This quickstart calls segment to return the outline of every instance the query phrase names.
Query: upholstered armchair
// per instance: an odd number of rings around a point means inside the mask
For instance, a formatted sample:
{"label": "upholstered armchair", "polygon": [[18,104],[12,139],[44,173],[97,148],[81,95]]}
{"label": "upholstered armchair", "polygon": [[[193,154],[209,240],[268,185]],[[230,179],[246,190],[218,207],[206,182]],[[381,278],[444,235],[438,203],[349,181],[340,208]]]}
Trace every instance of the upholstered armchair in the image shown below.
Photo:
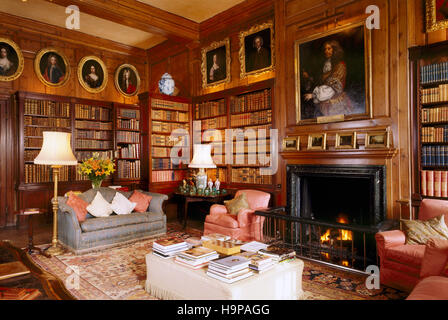
{"label": "upholstered armchair", "polygon": [[263,241],[263,229],[264,217],[255,215],[255,210],[268,208],[270,197],[271,194],[256,190],[240,190],[236,193],[235,197],[239,196],[241,193],[245,193],[250,209],[242,209],[239,211],[237,216],[229,214],[226,206],[217,204],[212,205],[210,209],[210,214],[206,216],[204,227],[204,235],[214,233],[218,233],[227,235],[234,239],[245,241]]}
{"label": "upholstered armchair", "polygon": [[[380,281],[382,284],[408,291],[412,290],[419,281],[421,266],[425,251],[425,245],[421,245],[415,244],[411,245],[406,243],[406,238],[405,233],[400,230],[392,230],[390,231],[380,232],[375,235],[376,239],[378,255],[380,259]],[[418,214],[418,219],[423,221],[445,214],[445,221],[448,225],[448,201],[443,200],[425,199],[421,202]]]}

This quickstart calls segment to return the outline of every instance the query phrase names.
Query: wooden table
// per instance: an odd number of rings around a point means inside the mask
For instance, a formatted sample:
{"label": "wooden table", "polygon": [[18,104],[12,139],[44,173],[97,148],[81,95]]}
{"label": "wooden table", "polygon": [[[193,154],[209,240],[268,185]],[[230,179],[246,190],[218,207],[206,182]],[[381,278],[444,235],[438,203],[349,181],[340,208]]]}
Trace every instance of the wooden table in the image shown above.
{"label": "wooden table", "polygon": [[182,199],[183,203],[182,212],[181,216],[183,217],[183,228],[185,229],[186,227],[188,211],[188,204],[194,202],[208,202],[216,204],[217,203],[221,203],[225,200],[233,197],[234,193],[233,191],[229,191],[225,194],[213,195],[193,195],[176,192],[174,194],[175,197]]}
{"label": "wooden table", "polygon": [[27,250],[29,254],[32,254],[34,250],[35,251],[46,256],[47,256],[42,249],[34,246],[33,239],[33,217],[37,215],[45,214],[47,211],[46,209],[38,209],[38,212],[30,213],[25,213],[27,209],[22,209],[16,212],[17,218],[17,222],[16,226],[18,229],[19,225],[19,222],[21,217],[26,217],[28,221],[28,245]]}

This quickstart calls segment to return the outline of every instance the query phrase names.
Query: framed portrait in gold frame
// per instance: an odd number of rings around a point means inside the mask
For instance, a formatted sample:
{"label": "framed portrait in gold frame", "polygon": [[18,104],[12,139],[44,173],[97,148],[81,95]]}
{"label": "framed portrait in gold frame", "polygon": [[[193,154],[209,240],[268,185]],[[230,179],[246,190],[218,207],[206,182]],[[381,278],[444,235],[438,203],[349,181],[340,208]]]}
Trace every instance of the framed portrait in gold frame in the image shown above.
{"label": "framed portrait in gold frame", "polygon": [[371,92],[372,81],[371,62],[371,31],[366,28],[364,22],[351,24],[295,41],[294,45],[295,55],[295,81],[296,123],[300,125],[317,123],[319,119],[342,117],[343,121],[371,118],[372,113]]}
{"label": "framed portrait in gold frame", "polygon": [[325,133],[319,133],[317,134],[309,134],[308,139],[308,145],[307,149],[310,150],[325,150],[326,148],[326,142],[327,134]]}
{"label": "framed portrait in gold frame", "polygon": [[55,48],[44,48],[38,52],[35,58],[34,63],[34,69],[37,76],[40,81],[44,84],[49,87],[60,87],[66,84],[70,76],[70,66],[66,57],[62,52]]}
{"label": "framed portrait in gold frame", "polygon": [[231,69],[230,42],[229,38],[224,39],[224,40],[211,43],[209,46],[202,48],[201,52],[202,60],[201,66],[202,80],[202,87],[204,88],[213,87],[221,84],[230,82],[231,78]]}
{"label": "framed portrait in gold frame", "polygon": [[282,151],[296,151],[300,150],[300,137],[285,137],[283,140],[282,147]]}
{"label": "framed portrait in gold frame", "polygon": [[121,64],[116,70],[114,77],[114,81],[116,89],[123,95],[127,97],[131,97],[136,95],[139,91],[141,82],[139,74],[137,70],[133,65],[129,64]]}
{"label": "framed portrait in gold frame", "polygon": [[444,1],[430,0],[425,0],[426,28],[426,32],[431,32],[448,28],[448,2]]}
{"label": "framed portrait in gold frame", "polygon": [[338,149],[356,149],[356,132],[349,132],[347,133],[336,133],[336,137],[335,148]]}
{"label": "framed portrait in gold frame", "polygon": [[11,81],[15,80],[22,74],[24,66],[24,60],[23,55],[20,49],[16,43],[10,39],[6,38],[0,37],[0,81]]}
{"label": "framed portrait in gold frame", "polygon": [[108,80],[108,73],[107,69],[105,65],[101,59],[95,56],[86,56],[81,59],[78,65],[77,76],[78,74],[78,79],[82,87],[87,91],[91,93],[98,93],[104,90],[107,84]]}
{"label": "framed portrait in gold frame", "polygon": [[239,33],[240,45],[239,53],[240,67],[240,78],[245,78],[251,75],[256,75],[274,70],[275,61],[274,30],[273,21],[269,21],[252,27],[250,29]]}
{"label": "framed portrait in gold frame", "polygon": [[373,132],[367,132],[365,138],[365,148],[368,149],[373,149],[377,148],[382,149],[389,148],[390,144],[389,137],[389,131],[377,131]]}

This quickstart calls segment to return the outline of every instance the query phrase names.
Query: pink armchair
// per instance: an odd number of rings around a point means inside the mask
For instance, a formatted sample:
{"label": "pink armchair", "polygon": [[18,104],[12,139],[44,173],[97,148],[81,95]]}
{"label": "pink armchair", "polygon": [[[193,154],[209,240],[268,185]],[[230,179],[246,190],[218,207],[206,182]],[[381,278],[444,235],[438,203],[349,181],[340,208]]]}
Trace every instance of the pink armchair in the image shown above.
{"label": "pink armchair", "polygon": [[268,208],[270,197],[271,194],[256,190],[240,190],[236,193],[235,197],[242,193],[246,194],[247,199],[250,209],[242,209],[237,216],[230,215],[224,205],[215,204],[210,207],[210,214],[206,216],[204,227],[204,235],[214,233],[218,233],[228,235],[235,239],[246,241],[263,241],[263,229],[264,217],[255,215],[254,212],[255,210]]}
{"label": "pink armchair", "polygon": [[[425,245],[409,245],[405,244],[405,233],[399,230],[393,230],[391,231],[380,232],[375,235],[377,245],[377,249],[380,260],[380,280],[382,284],[389,286],[398,288],[407,291],[411,291],[420,280],[419,276],[422,262],[425,251]],[[448,222],[448,201],[442,200],[424,199],[421,203],[418,216],[418,220],[427,220],[445,213],[445,222]]]}

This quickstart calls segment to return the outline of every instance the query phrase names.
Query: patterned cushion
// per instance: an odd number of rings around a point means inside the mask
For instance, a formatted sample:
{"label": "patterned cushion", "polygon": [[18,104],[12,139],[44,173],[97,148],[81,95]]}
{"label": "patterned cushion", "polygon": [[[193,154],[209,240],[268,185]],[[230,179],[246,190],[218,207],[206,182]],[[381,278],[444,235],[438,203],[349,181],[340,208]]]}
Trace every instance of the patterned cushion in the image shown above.
{"label": "patterned cushion", "polygon": [[158,220],[160,220],[164,217],[160,214],[150,213],[132,213],[127,215],[112,215],[108,217],[100,218],[89,219],[81,223],[81,228],[83,232],[89,232],[106,229],[114,228],[128,225],[144,223],[152,222]]}
{"label": "patterned cushion", "polygon": [[238,212],[242,209],[247,209],[250,207],[249,206],[245,192],[238,195],[238,196],[231,200],[224,201],[224,203],[227,209],[231,215],[238,215]]}
{"label": "patterned cushion", "polygon": [[448,229],[445,223],[444,215],[441,215],[425,221],[417,220],[401,220],[404,227],[404,231],[406,235],[406,244],[426,244],[430,238],[435,238],[444,239],[448,240]]}

